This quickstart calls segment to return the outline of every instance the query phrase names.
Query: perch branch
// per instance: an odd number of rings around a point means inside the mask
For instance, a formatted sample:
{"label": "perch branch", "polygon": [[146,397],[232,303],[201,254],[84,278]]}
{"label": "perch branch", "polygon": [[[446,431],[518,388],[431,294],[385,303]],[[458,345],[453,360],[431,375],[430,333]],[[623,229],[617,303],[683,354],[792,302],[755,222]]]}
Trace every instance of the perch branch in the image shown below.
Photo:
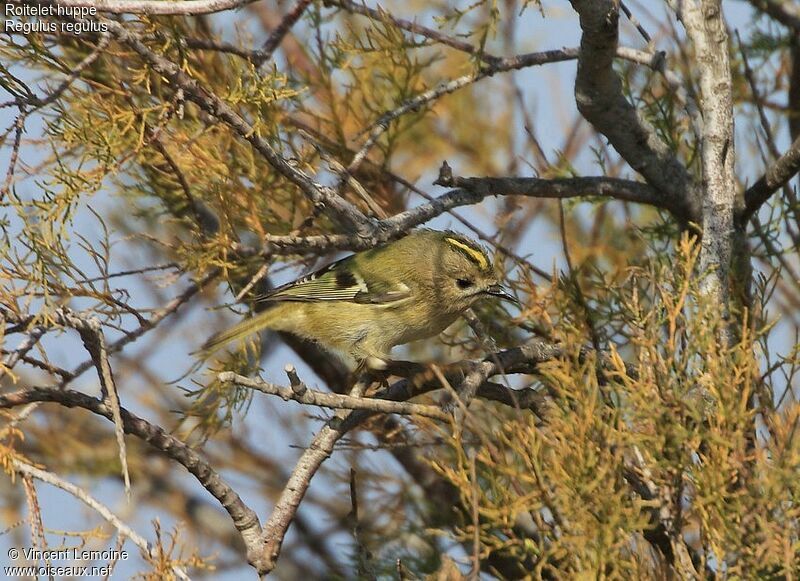
{"label": "perch branch", "polygon": [[231,383],[259,391],[266,394],[279,396],[286,401],[293,400],[303,404],[329,408],[333,409],[366,410],[378,413],[395,413],[403,415],[416,415],[446,421],[451,417],[435,406],[401,402],[394,402],[371,398],[364,398],[318,391],[307,388],[299,392],[294,387],[286,387],[259,380],[248,378],[229,371],[218,374],[219,381],[223,383]]}

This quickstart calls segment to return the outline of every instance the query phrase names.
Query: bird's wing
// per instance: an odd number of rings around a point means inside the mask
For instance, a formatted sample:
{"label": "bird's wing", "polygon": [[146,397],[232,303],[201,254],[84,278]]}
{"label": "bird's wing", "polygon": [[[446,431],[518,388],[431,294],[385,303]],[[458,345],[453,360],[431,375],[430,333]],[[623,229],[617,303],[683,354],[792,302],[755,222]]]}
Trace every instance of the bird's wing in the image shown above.
{"label": "bird's wing", "polygon": [[352,256],[330,264],[315,272],[297,280],[279,287],[257,298],[268,301],[294,301],[303,302],[346,301],[364,304],[386,304],[401,300],[410,296],[410,289],[402,283],[395,283],[375,277],[365,277],[354,271]]}

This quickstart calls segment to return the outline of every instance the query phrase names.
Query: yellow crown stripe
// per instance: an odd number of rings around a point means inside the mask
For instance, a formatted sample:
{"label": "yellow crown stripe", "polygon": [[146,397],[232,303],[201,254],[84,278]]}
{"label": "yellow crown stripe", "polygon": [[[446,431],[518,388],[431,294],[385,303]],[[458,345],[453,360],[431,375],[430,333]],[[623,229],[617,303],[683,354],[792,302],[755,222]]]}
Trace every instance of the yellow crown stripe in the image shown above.
{"label": "yellow crown stripe", "polygon": [[487,269],[489,265],[484,253],[471,247],[456,239],[448,237],[444,239],[449,243],[459,248],[468,254],[483,269]]}

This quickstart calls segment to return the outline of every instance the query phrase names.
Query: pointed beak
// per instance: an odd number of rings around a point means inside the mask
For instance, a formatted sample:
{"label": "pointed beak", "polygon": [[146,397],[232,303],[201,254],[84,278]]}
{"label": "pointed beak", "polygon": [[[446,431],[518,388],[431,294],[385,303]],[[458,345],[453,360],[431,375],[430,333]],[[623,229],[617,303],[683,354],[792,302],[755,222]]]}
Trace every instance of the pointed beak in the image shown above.
{"label": "pointed beak", "polygon": [[521,306],[520,305],[519,301],[512,295],[502,286],[499,284],[493,284],[487,288],[484,292],[485,294],[503,299],[512,303],[517,306]]}

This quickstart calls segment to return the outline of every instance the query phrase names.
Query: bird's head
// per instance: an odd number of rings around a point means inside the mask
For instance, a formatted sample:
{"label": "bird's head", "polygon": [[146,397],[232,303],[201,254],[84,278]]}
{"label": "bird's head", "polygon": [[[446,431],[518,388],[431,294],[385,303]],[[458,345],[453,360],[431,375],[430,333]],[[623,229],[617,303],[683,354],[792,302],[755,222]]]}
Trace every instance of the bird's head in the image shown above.
{"label": "bird's head", "polygon": [[479,299],[494,296],[517,303],[516,299],[501,285],[490,258],[482,247],[470,239],[451,232],[444,232],[441,239],[438,259],[436,287],[439,291],[446,309],[460,311],[468,308]]}

